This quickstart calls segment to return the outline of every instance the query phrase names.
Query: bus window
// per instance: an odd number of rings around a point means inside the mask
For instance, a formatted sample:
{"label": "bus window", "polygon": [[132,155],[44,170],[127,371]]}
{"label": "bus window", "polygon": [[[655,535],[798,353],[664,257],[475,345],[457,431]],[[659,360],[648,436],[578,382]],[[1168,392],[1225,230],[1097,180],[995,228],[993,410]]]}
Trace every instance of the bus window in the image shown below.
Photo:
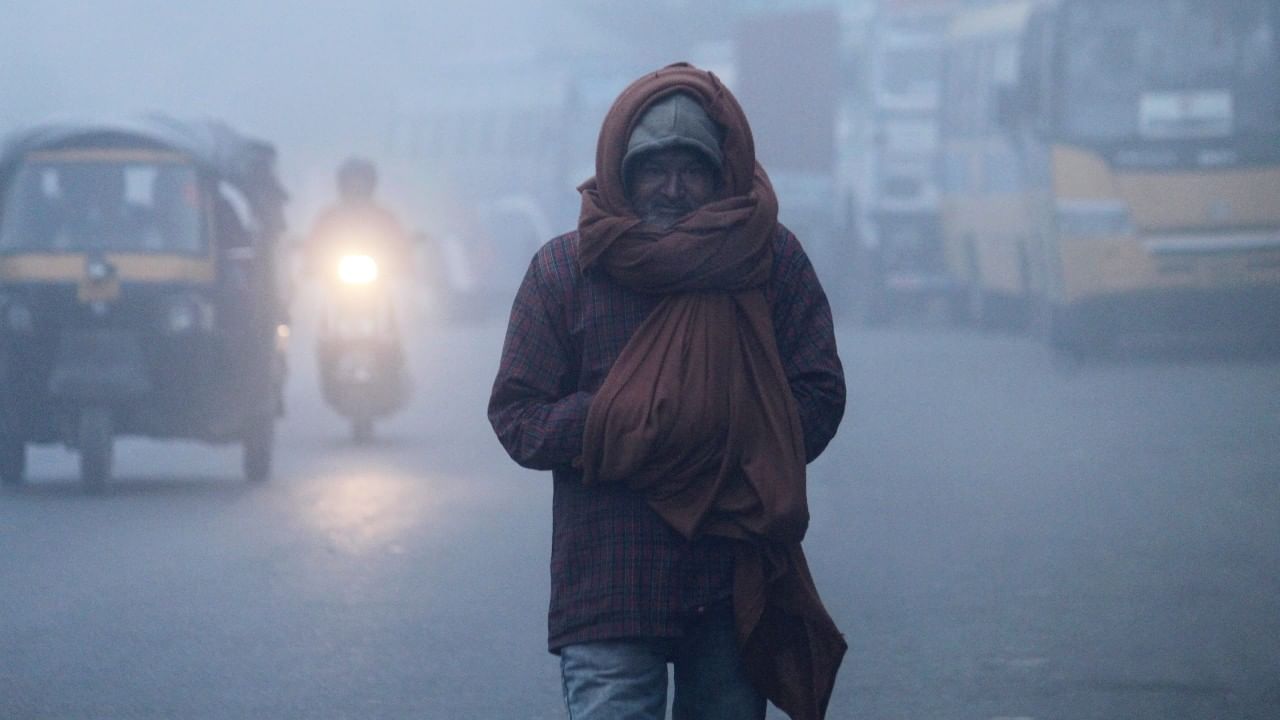
{"label": "bus window", "polygon": [[1276,48],[1276,4],[1271,0],[1227,0],[1211,4],[1185,0],[1131,0],[1121,3],[1094,0],[1067,5],[1064,44],[1064,94],[1061,105],[1061,123],[1067,135],[1088,139],[1124,139],[1136,137],[1155,139],[1209,138],[1280,132],[1280,63]]}

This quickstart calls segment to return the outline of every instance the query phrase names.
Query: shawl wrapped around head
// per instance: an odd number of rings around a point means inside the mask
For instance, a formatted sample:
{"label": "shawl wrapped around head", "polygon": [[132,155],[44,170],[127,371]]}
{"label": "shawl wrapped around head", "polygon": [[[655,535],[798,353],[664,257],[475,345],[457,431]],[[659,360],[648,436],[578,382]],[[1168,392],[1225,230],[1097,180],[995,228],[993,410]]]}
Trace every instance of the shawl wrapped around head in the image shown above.
{"label": "shawl wrapped around head", "polygon": [[[778,354],[770,311],[763,289],[771,274],[773,237],[777,226],[777,202],[764,170],[757,164],[749,125],[737,101],[713,74],[679,63],[640,78],[619,96],[605,119],[597,148],[596,177],[580,186],[579,259],[584,271],[598,267],[623,286],[664,297],[621,352],[590,406],[584,438],[583,465],[585,483],[623,483],[641,494],[666,522],[688,539],[708,534],[737,539],[733,601],[738,639],[751,680],[766,697],[795,720],[823,718],[846,645],[818,597],[800,545],[808,525],[803,438],[797,408]],[[724,132],[723,196],[699,208],[666,230],[642,222],[628,203],[621,177],[622,160],[633,127],[649,106],[676,91],[695,96]]]}

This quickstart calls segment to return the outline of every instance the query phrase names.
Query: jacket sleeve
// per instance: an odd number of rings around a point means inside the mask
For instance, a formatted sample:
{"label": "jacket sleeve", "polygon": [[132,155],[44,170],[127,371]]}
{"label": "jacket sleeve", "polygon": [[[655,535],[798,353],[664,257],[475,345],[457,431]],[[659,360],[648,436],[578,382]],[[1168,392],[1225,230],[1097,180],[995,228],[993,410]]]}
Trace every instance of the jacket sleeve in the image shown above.
{"label": "jacket sleeve", "polygon": [[488,406],[488,416],[500,442],[516,463],[531,469],[546,470],[570,466],[581,454],[583,434],[591,395],[583,391],[569,391],[573,360],[562,310],[546,283],[539,260],[535,257],[514,300],[499,369]]}
{"label": "jacket sleeve", "polygon": [[846,402],[846,389],[842,366],[837,351],[832,314],[827,298],[809,258],[789,231],[782,231],[782,241],[776,246],[773,282],[773,320],[780,358],[799,411],[807,461],[811,462],[819,456],[834,436],[843,416]]}

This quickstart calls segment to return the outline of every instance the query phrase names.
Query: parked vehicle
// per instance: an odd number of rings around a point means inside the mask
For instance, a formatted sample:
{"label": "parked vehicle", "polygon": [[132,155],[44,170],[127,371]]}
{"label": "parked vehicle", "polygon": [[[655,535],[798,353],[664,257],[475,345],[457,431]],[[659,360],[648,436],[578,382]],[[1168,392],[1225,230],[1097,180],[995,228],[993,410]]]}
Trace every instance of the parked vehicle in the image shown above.
{"label": "parked vehicle", "polygon": [[832,7],[775,7],[745,15],[737,20],[732,36],[732,88],[750,119],[756,154],[767,171],[780,205],[779,220],[797,235],[823,276],[824,288],[838,307],[849,291],[849,243],[838,235],[836,194],[837,148],[836,128],[841,82],[839,67],[841,33],[839,13]]}
{"label": "parked vehicle", "polygon": [[944,139],[948,181],[944,212],[949,262],[968,286],[967,312],[982,323],[1010,308],[1026,310],[1055,350],[1072,356],[1096,351],[1124,334],[1191,333],[1229,328],[1274,338],[1280,306],[1280,134],[1280,3],[1275,0],[1129,0],[1018,0],[974,8],[956,16],[950,32]]}
{"label": "parked vehicle", "polygon": [[954,0],[881,1],[867,37],[865,59],[867,85],[864,98],[850,107],[849,131],[856,140],[841,169],[848,241],[854,245],[855,308],[863,320],[872,323],[887,322],[904,309],[924,305],[936,298],[950,299],[958,286],[945,261],[939,217],[939,117],[947,23],[957,4]]}
{"label": "parked vehicle", "polygon": [[44,125],[11,136],[0,152],[0,474],[6,485],[24,482],[27,444],[61,442],[79,451],[80,476],[87,489],[100,489],[111,475],[114,438],[131,435],[242,444],[244,473],[250,481],[264,481],[270,473],[275,419],[283,412],[285,313],[275,266],[276,241],[283,228],[282,209],[286,196],[274,174],[274,148],[216,123],[184,124],[160,117],[133,122]]}

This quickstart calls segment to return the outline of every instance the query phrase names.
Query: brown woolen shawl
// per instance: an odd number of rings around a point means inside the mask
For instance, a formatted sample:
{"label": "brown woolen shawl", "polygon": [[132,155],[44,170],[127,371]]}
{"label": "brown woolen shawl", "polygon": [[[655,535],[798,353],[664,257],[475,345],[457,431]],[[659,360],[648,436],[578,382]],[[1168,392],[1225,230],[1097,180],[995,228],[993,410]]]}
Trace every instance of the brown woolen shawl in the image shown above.
{"label": "brown woolen shawl", "polygon": [[[734,583],[734,608],[738,638],[748,672],[759,690],[794,720],[823,718],[846,644],[819,599],[800,545],[808,524],[803,437],[797,409],[779,358],[770,311],[763,289],[771,273],[777,202],[766,175],[756,161],[750,127],[735,98],[713,74],[679,63],[641,78],[623,92],[606,116],[597,147],[596,176],[580,187],[579,256],[583,270],[599,267],[623,286],[664,297],[623,350],[590,405],[584,438],[583,467],[585,484],[623,482],[642,494],[661,517],[687,539],[706,534],[738,539]],[[621,179],[622,161],[632,129],[649,105],[679,90],[694,95],[724,132],[723,199],[710,202],[665,231],[642,222],[629,206]]]}

